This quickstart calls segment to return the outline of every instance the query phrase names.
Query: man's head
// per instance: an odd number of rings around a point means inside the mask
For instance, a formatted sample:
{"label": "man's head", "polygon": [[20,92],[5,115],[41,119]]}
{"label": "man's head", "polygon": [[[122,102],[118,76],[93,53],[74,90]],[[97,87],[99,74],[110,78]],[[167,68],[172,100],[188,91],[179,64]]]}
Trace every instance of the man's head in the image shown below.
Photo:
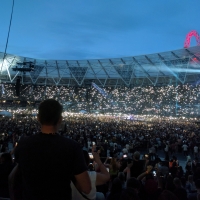
{"label": "man's head", "polygon": [[62,118],[62,114],[63,108],[61,104],[57,101],[53,99],[47,99],[40,103],[39,108],[38,119],[41,124],[41,125],[56,126],[58,123]]}
{"label": "man's head", "polygon": [[128,179],[127,182],[127,188],[132,188],[138,191],[139,191],[140,187],[140,183],[136,178],[132,177]]}
{"label": "man's head", "polygon": [[189,175],[188,177],[188,181],[191,182],[193,182],[193,175]]}
{"label": "man's head", "polygon": [[139,160],[140,158],[140,154],[137,150],[136,152],[134,152],[133,156],[135,160]]}
{"label": "man's head", "polygon": [[174,178],[173,182],[176,187],[180,188],[181,186],[181,180],[178,178]]}

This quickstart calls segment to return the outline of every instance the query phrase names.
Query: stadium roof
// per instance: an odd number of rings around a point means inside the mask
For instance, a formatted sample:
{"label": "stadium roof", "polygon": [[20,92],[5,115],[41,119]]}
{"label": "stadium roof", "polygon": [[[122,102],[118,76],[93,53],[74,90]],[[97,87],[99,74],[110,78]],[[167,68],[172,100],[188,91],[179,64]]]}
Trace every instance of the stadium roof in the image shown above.
{"label": "stadium roof", "polygon": [[98,85],[103,87],[110,86],[115,86],[115,87],[124,85],[129,87],[147,85],[164,85],[173,84],[195,83],[200,80],[200,46],[193,47],[187,48],[172,51],[138,56],[134,56],[119,58],[102,59],[80,60],[43,60],[18,56],[8,54],[0,53],[0,76],[1,82],[12,83],[16,83],[16,78],[20,76],[22,84],[52,85],[82,86],[84,87],[94,82]]}

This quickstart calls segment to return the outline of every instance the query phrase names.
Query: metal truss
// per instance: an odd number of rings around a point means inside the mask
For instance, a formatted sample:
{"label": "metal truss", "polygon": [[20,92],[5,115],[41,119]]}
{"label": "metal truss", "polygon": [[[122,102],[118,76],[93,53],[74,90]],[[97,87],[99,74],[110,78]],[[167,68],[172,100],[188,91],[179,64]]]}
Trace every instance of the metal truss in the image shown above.
{"label": "metal truss", "polygon": [[131,85],[130,84],[131,78],[132,80],[133,70],[133,65],[129,65],[124,64],[120,65],[114,66],[115,69],[121,77],[123,81],[124,81],[127,86]]}
{"label": "metal truss", "polygon": [[[89,85],[93,82],[101,87],[129,87],[150,85],[154,86],[167,85],[176,83],[181,84],[189,83],[199,81],[200,73],[200,46],[190,47],[190,48],[154,54],[119,58],[107,59],[76,60],[42,60],[16,56],[7,54],[5,58],[3,57],[3,53],[0,53],[0,65],[3,61],[0,77],[1,82],[10,83],[15,83],[15,79],[21,75],[23,84],[39,85],[72,86],[85,87]],[[31,61],[34,65],[34,71],[24,73],[13,71],[12,68],[17,66],[18,62],[27,62]],[[19,68],[24,66],[18,66]]]}
{"label": "metal truss", "polygon": [[88,69],[88,67],[69,67],[69,69],[72,74],[72,75],[76,81],[79,86],[83,85],[82,84]]}

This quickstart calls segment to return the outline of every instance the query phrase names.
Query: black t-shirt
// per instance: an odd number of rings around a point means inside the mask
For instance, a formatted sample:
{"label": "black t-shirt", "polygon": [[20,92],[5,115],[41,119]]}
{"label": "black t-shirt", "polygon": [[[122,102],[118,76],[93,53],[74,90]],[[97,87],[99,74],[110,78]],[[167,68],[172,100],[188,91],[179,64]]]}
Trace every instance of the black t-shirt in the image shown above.
{"label": "black t-shirt", "polygon": [[139,161],[133,160],[133,164],[131,168],[130,167],[131,177],[135,177],[136,179],[142,172],[143,174],[144,168],[144,160],[137,160]]}
{"label": "black t-shirt", "polygon": [[22,174],[23,186],[23,195],[24,199],[33,200],[40,200],[71,199],[71,194],[70,181],[73,176],[82,173],[87,170],[87,166],[86,166],[82,151],[78,143],[70,139],[68,139],[58,135],[39,134],[37,135],[31,136],[20,141],[16,149],[15,156],[16,162],[19,163],[19,168]]}
{"label": "black t-shirt", "polygon": [[186,200],[187,200],[187,193],[185,189],[183,188],[176,188],[173,193],[179,198],[177,199]]}
{"label": "black t-shirt", "polygon": [[4,164],[0,164],[0,197],[2,197],[9,198],[9,194],[8,181],[8,177],[10,173],[14,167],[15,166],[11,163],[2,163]]}

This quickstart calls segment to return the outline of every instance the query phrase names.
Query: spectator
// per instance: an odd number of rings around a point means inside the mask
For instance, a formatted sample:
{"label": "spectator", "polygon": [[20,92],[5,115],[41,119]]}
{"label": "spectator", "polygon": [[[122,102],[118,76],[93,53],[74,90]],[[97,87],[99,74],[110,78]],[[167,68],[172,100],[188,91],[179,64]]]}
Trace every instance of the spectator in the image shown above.
{"label": "spectator", "polygon": [[[98,153],[94,152],[94,148],[95,148],[94,146],[92,152],[94,159],[94,161],[98,164],[100,171],[99,173],[98,173],[94,171],[88,171],[89,176],[91,181],[92,189],[90,193],[88,194],[84,194],[79,191],[78,190],[73,183],[71,183],[72,193],[72,199],[75,200],[79,200],[88,198],[88,199],[92,200],[97,198],[102,200],[105,199],[103,193],[96,192],[96,186],[105,184],[109,179],[110,178],[109,174],[107,170],[104,166],[101,161]],[[89,166],[89,159],[90,159],[88,154],[87,151],[83,151],[85,160],[87,165]]]}
{"label": "spectator", "polygon": [[194,174],[197,168],[198,162],[198,158],[196,156],[195,158],[192,162],[192,171]]}
{"label": "spectator", "polygon": [[144,187],[145,195],[146,193],[146,198],[148,197],[149,200],[152,200],[157,199],[157,198],[159,195],[162,189],[161,188],[160,178],[160,174],[161,173],[157,172],[158,176],[157,179],[158,177],[158,183],[154,178],[155,175],[156,177],[156,171],[154,175],[152,172],[153,167],[149,165],[148,167],[147,165],[147,169],[146,172],[143,173],[139,175],[137,179],[142,181]]}
{"label": "spectator", "polygon": [[199,146],[195,145],[193,151],[194,149],[194,157],[197,157],[198,155],[198,147]]}
{"label": "spectator", "polygon": [[157,168],[160,172],[162,176],[164,176],[168,175],[169,171],[169,169],[165,164],[164,166],[164,162],[160,161],[158,165],[157,163],[157,167],[156,165]]}
{"label": "spectator", "polygon": [[123,172],[119,172],[118,174],[118,178],[121,180],[122,184],[122,185],[123,190],[126,186],[125,176]]}
{"label": "spectator", "polygon": [[169,146],[168,142],[165,142],[165,149],[164,147],[165,155],[165,160],[169,160],[167,159],[169,156]]}
{"label": "spectator", "polygon": [[169,171],[173,177],[175,177],[177,173],[177,166],[176,162],[172,160],[172,167],[169,168]]}
{"label": "spectator", "polygon": [[124,199],[129,200],[139,200],[139,197],[136,191],[131,188],[127,188],[123,190],[120,197],[120,200],[126,200]]}
{"label": "spectator", "polygon": [[183,144],[182,147],[184,155],[187,156],[188,154],[188,145],[187,144]]}
{"label": "spectator", "polygon": [[107,164],[107,160],[110,158],[107,157],[104,163],[105,166],[109,168],[109,172],[111,180],[111,182],[118,176],[118,172],[120,167],[120,163],[116,161],[118,160],[114,157],[111,158],[110,164]]}
{"label": "spectator", "polygon": [[175,186],[175,189],[173,193],[176,195],[179,200],[187,200],[187,192],[186,191],[182,186],[181,182],[179,178],[174,178],[173,182]]}
{"label": "spectator", "polygon": [[159,197],[159,199],[157,200],[178,200],[178,199],[172,192],[168,190],[164,190]]}
{"label": "spectator", "polygon": [[190,160],[186,163],[185,170],[186,168],[186,171],[185,176],[187,180],[188,178],[189,177],[187,176],[192,175],[192,162]]}
{"label": "spectator", "polygon": [[153,146],[149,148],[149,160],[151,161],[155,160],[156,156],[156,150],[154,146]]}
{"label": "spectator", "polygon": [[173,182],[173,178],[171,174],[170,173],[167,177],[165,187],[165,189],[171,191],[172,193],[175,189],[175,186]]}
{"label": "spectator", "polygon": [[186,187],[187,195],[189,200],[196,199],[197,197],[197,189],[194,181],[193,180],[193,176],[191,175],[188,176],[188,182],[187,180]]}
{"label": "spectator", "polygon": [[132,188],[133,189],[139,194],[141,186],[140,181],[139,182],[136,178],[132,177],[133,178],[129,178],[127,181],[127,185],[126,183],[127,188]]}
{"label": "spectator", "polygon": [[131,177],[135,177],[136,178],[143,172],[144,168],[144,161],[142,160],[140,160],[140,154],[137,150],[135,153],[134,151],[133,158],[133,164],[130,170],[131,172]]}
{"label": "spectator", "polygon": [[[38,119],[41,125],[41,134],[34,135],[19,141],[15,154],[16,162],[18,163],[16,172],[21,172],[22,176],[23,194],[23,199],[49,199],[47,200],[56,199],[71,199],[71,194],[70,181],[74,176],[77,184],[77,186],[82,192],[89,194],[91,190],[91,183],[81,148],[80,148],[79,144],[72,140],[62,137],[57,134],[59,127],[62,121],[62,106],[55,100],[49,99],[42,102],[39,107]],[[12,185],[12,181],[17,173],[13,173],[13,176],[10,177],[11,187]],[[14,195],[12,192],[10,196]]]}
{"label": "spectator", "polygon": [[177,168],[177,172],[176,176],[179,178],[182,178],[184,174],[184,172],[182,166],[178,166]]}
{"label": "spectator", "polygon": [[121,181],[118,177],[114,179],[111,187],[110,192],[107,197],[106,200],[119,200],[121,195],[122,189],[122,183]]}

